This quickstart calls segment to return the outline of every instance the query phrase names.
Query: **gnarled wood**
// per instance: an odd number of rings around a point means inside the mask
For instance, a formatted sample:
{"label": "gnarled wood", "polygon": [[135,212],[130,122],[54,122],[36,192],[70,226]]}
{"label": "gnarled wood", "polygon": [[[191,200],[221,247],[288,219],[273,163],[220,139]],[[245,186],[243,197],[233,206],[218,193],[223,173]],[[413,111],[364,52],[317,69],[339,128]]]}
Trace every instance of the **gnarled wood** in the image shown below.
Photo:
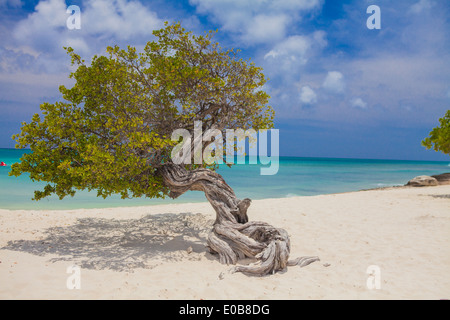
{"label": "gnarled wood", "polygon": [[246,266],[242,265],[234,267],[232,271],[255,275],[265,275],[284,270],[288,266],[298,265],[302,267],[320,259],[316,257],[304,257],[289,261],[290,245],[289,236],[284,229],[276,228],[264,222],[254,221],[248,221],[247,210],[251,203],[251,199],[238,199],[231,188],[218,173],[208,169],[200,168],[193,171],[187,171],[183,166],[168,163],[161,167],[161,174],[166,185],[171,191],[169,196],[175,198],[189,190],[203,191],[216,212],[216,219],[208,239],[208,246],[211,252],[218,254],[220,263],[236,265],[239,260],[246,257],[258,259],[255,263]]}

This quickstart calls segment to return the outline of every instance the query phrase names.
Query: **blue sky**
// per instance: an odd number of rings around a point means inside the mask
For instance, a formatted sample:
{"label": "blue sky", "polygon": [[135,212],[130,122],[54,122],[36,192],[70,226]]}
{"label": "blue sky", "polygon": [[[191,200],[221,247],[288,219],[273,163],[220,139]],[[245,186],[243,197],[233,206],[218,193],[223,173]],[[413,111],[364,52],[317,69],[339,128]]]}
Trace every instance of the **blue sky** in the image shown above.
{"label": "blue sky", "polygon": [[[60,99],[58,88],[61,84],[69,85],[69,60],[61,47],[69,45],[86,58],[103,53],[107,45],[132,45],[141,48],[152,38],[152,30],[162,27],[164,21],[181,21],[184,27],[198,33],[218,28],[216,39],[225,47],[239,48],[243,57],[252,59],[270,79],[264,88],[272,97],[270,101],[276,112],[276,126],[280,131],[280,155],[331,157],[421,160],[450,160],[447,155],[425,150],[420,143],[450,107],[450,2],[446,0],[360,0],[356,1],[296,0],[191,0],[179,1],[157,0],[149,1],[113,0],[0,0],[0,147],[13,147],[12,135],[19,132],[21,121],[29,121],[42,102],[53,102]],[[373,3],[381,8],[381,30],[369,30],[365,24],[369,16],[365,11]],[[77,4],[81,9],[81,30],[68,30],[66,7]]]}

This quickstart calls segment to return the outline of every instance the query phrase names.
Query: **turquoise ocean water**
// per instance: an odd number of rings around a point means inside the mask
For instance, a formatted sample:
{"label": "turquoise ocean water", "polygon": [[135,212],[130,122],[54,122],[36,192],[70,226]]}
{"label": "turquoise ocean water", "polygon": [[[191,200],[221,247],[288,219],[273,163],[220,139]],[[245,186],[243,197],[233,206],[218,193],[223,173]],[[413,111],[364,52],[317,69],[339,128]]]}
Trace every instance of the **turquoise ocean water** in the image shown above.
{"label": "turquoise ocean water", "polygon": [[[233,189],[239,198],[263,199],[268,198],[280,198],[296,196],[306,196],[354,191],[380,187],[402,185],[415,176],[440,174],[446,172],[450,172],[450,160],[446,162],[353,159],[312,158],[281,157],[277,175],[265,176],[260,175],[260,165],[236,165],[230,168],[224,165],[218,171]],[[143,198],[122,200],[119,195],[105,199],[96,197],[96,192],[79,191],[73,198],[69,197],[62,200],[54,197],[36,202],[31,200],[34,190],[41,189],[45,186],[44,182],[33,182],[25,175],[18,177],[8,177],[12,162],[18,162],[24,151],[12,149],[0,149],[0,161],[7,163],[8,167],[0,167],[0,209],[64,209],[95,208],[180,203],[206,201],[203,193],[191,191],[174,200],[170,199],[149,199]]]}

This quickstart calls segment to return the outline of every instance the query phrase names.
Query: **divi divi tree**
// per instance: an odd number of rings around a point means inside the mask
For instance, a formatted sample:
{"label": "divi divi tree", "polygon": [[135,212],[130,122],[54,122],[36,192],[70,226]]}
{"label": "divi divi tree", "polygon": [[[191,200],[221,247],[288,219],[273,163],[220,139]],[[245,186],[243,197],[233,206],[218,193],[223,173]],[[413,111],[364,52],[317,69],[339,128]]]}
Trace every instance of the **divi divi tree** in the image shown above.
{"label": "divi divi tree", "polygon": [[[305,265],[317,259],[316,257],[304,257],[289,261],[290,244],[287,232],[263,222],[249,221],[247,214],[251,199],[238,199],[232,189],[215,170],[218,165],[191,161],[176,163],[171,156],[176,141],[172,141],[172,133],[179,128],[194,133],[194,123],[201,123],[203,132],[209,129],[222,131],[233,128],[261,130],[273,128],[274,111],[268,104],[269,96],[261,89],[266,81],[261,69],[249,61],[240,60],[236,49],[225,50],[212,40],[214,31],[198,36],[188,32],[178,24],[166,24],[164,29],[153,31],[156,40],[147,43],[143,51],[138,53],[134,47],[108,47],[106,56],[94,56],[88,65],[72,48],[66,48],[75,71],[70,74],[75,83],[71,88],[59,87],[64,101],[41,104],[41,114],[35,114],[30,123],[22,123],[21,132],[14,136],[17,148],[30,148],[32,152],[24,154],[20,162],[13,165],[10,175],[28,173],[32,180],[48,182],[43,190],[35,191],[34,199],[38,200],[54,194],[61,199],[68,195],[74,196],[77,190],[96,190],[98,196],[106,197],[119,193],[123,198],[142,197],[177,197],[190,190],[203,191],[216,212],[216,219],[206,242],[210,252],[218,254],[220,262],[235,265],[239,259],[246,257],[255,258],[255,262],[249,265],[237,265],[233,270],[249,274],[264,275],[285,269],[287,265]],[[202,149],[207,148],[212,139],[202,143]]]}

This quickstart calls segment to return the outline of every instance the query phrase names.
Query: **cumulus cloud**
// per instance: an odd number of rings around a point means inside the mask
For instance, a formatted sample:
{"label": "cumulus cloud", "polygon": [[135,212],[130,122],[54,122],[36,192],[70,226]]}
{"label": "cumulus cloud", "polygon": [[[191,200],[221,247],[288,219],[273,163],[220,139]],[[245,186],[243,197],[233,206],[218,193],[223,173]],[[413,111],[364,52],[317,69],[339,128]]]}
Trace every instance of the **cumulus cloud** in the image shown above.
{"label": "cumulus cloud", "polygon": [[[396,1],[383,15],[386,28],[369,41],[366,28],[350,27],[361,24],[361,12],[354,6],[344,6],[340,16],[333,21],[325,14],[318,20],[309,18],[322,7],[324,0],[189,0],[197,12],[181,9],[177,13],[161,8],[162,1],[151,2],[142,0],[82,0],[81,30],[68,30],[66,26],[68,0],[40,0],[34,11],[20,17],[8,16],[8,22],[0,19],[0,86],[3,92],[21,98],[26,91],[35,96],[50,95],[51,90],[38,89],[48,82],[55,91],[67,76],[69,60],[62,47],[71,46],[87,60],[94,54],[104,54],[104,48],[110,44],[142,46],[151,39],[153,30],[162,26],[162,13],[174,20],[182,20],[185,27],[199,34],[210,25],[201,25],[205,18],[221,30],[220,35],[226,46],[243,47],[245,55],[251,56],[258,66],[263,67],[265,75],[270,79],[265,88],[271,96],[271,104],[276,107],[277,117],[309,117],[313,119],[354,119],[358,117],[377,120],[389,116],[389,122],[397,116],[405,122],[404,105],[412,105],[412,116],[422,112],[419,119],[434,119],[448,103],[450,96],[448,84],[449,67],[448,24],[444,2],[433,0]],[[26,2],[17,0],[0,0],[0,6],[8,6],[3,11]],[[15,87],[20,87],[20,81],[27,82],[26,90],[14,94]],[[8,81],[14,73],[20,75],[15,78],[14,87]],[[352,108],[363,108],[367,112],[352,112]],[[47,74],[56,75],[52,79],[38,76]],[[341,21],[346,21],[345,28],[337,27]],[[315,108],[298,108],[299,105],[311,105]]]}
{"label": "cumulus cloud", "polygon": [[317,31],[310,35],[293,35],[276,44],[273,48],[264,55],[265,63],[270,73],[277,73],[281,72],[284,74],[289,73],[298,74],[300,67],[304,66],[313,55],[327,45],[325,32],[321,31]]}
{"label": "cumulus cloud", "polygon": [[41,0],[36,6],[34,12],[28,15],[28,17],[18,22],[12,32],[11,46],[25,53],[24,49],[36,53],[36,63],[46,68],[48,72],[61,72],[67,64],[67,56],[63,50],[63,46],[71,46],[79,53],[88,58],[94,54],[103,53],[106,46],[115,44],[124,45],[142,45],[152,38],[152,31],[163,26],[163,21],[155,13],[139,2],[130,0],[116,0],[112,1],[102,0],[87,0],[83,2],[83,9],[81,13],[81,29],[69,30],[67,26],[67,20],[71,14],[66,12],[67,8],[64,0]]}
{"label": "cumulus cloud", "polygon": [[274,59],[282,62],[282,67],[287,68],[288,69],[292,67],[292,64],[297,64],[304,65],[307,61],[307,53],[311,46],[311,39],[305,36],[295,35],[288,38],[278,44],[264,56],[264,60]]}
{"label": "cumulus cloud", "polygon": [[286,28],[289,22],[289,18],[285,15],[282,14],[278,15],[269,15],[261,14],[252,18],[248,23],[246,33],[242,37],[243,40],[255,43],[260,42],[270,42],[284,37],[286,33]]}
{"label": "cumulus cloud", "polygon": [[[6,51],[0,62],[0,72],[12,72],[19,71],[23,74],[50,74],[59,75],[61,80],[67,77],[69,59],[63,49],[64,45],[72,47],[88,61],[93,54],[104,54],[105,46],[116,44],[121,46],[134,45],[139,49],[152,38],[152,31],[163,26],[163,20],[156,12],[151,3],[140,0],[82,0],[81,29],[70,30],[65,26],[70,14],[66,12],[68,4],[63,0],[40,0],[32,13],[12,26],[7,45],[0,45]],[[280,98],[283,91],[284,101],[299,101],[299,92],[296,83],[303,68],[316,52],[327,45],[326,32],[318,31],[307,34],[292,34],[293,27],[302,20],[303,15],[321,7],[324,0],[190,0],[191,5],[196,6],[197,13],[207,15],[209,20],[218,24],[225,35],[242,46],[247,44],[257,46],[259,55],[254,58],[260,62],[269,78],[278,78],[277,82],[272,82],[271,93],[280,92],[274,95],[275,99]],[[313,103],[318,97],[304,88],[300,95],[304,102]],[[193,21],[195,15],[183,17],[183,21]],[[20,3],[16,0],[0,0],[4,3]]]}
{"label": "cumulus cloud", "polygon": [[[69,85],[73,82],[67,77],[69,71],[70,59],[62,48],[69,45],[87,61],[95,54],[105,54],[105,46],[117,44],[123,47],[127,45],[142,46],[152,38],[152,31],[163,26],[163,20],[159,18],[157,14],[142,3],[135,0],[86,0],[82,2],[81,21],[81,29],[68,30],[67,25],[67,20],[72,14],[66,12],[67,6],[64,0],[41,0],[35,7],[33,12],[8,27],[8,32],[1,32],[2,42],[0,46],[0,96],[11,104],[2,104],[2,109],[6,112],[15,112],[19,105],[22,110],[37,110],[40,103],[44,100],[51,101],[60,97],[58,89],[60,84]],[[0,5],[20,3],[12,0],[0,0]],[[4,27],[1,22],[0,27]]]}
{"label": "cumulus cloud", "polygon": [[[310,34],[289,36],[276,44],[264,54],[264,58],[261,63],[267,76],[272,80],[272,85],[270,93],[273,103],[283,108],[283,106],[290,105],[294,102],[299,102],[304,105],[312,105],[316,103],[318,95],[310,86],[301,86],[306,82],[301,80],[307,73],[306,71],[311,63],[314,63],[316,57],[321,56],[323,50],[328,44],[325,32],[319,30]],[[321,87],[315,81],[309,82],[305,83],[314,83],[315,87]],[[279,109],[279,114],[284,115],[283,111]]]}
{"label": "cumulus cloud", "polygon": [[367,107],[367,102],[366,102],[362,99],[358,97],[357,98],[353,98],[350,102],[351,106],[355,108],[366,109]]}
{"label": "cumulus cloud", "polygon": [[312,105],[310,104],[315,104],[317,101],[317,95],[313,89],[309,86],[305,86],[301,88],[300,93],[300,101],[305,104]]}
{"label": "cumulus cloud", "polygon": [[144,36],[150,36],[153,30],[157,29],[163,26],[163,21],[159,19],[156,13],[145,7],[142,3],[135,1],[117,0],[113,1],[107,0],[93,0],[86,2],[86,7],[82,14],[83,22],[83,28],[91,35],[99,34],[112,36],[120,40],[124,40]]}
{"label": "cumulus cloud", "polygon": [[66,12],[66,3],[62,0],[45,0],[39,2],[32,14],[18,25],[15,33],[16,37],[24,41],[26,37],[28,41],[31,36],[37,37],[41,41],[45,34],[52,31],[57,33],[62,37],[70,37],[75,34],[97,38],[112,37],[119,40],[132,39],[142,36],[150,36],[153,30],[162,27],[163,21],[157,17],[157,14],[149,9],[139,2],[135,1],[119,0],[110,1],[104,0],[88,0],[84,2],[84,6],[81,16],[81,30],[77,30],[71,31],[66,28],[66,21],[69,16]]}
{"label": "cumulus cloud", "polygon": [[190,4],[196,7],[198,13],[210,16],[213,22],[220,24],[223,30],[231,32],[235,34],[248,44],[263,43],[278,41],[286,35],[287,28],[290,23],[299,19],[298,15],[320,7],[323,1],[321,0],[274,0],[270,1],[252,0],[189,0]]}
{"label": "cumulus cloud", "polygon": [[13,31],[13,36],[17,43],[21,45],[25,44],[33,48],[39,52],[53,52],[58,45],[62,34],[64,34],[64,29],[68,15],[66,13],[67,8],[63,0],[48,0],[46,1],[40,1],[35,8],[35,11],[26,18],[18,23]]}
{"label": "cumulus cloud", "polygon": [[340,94],[345,92],[345,87],[346,87],[343,74],[337,71],[329,71],[323,83],[323,88],[332,93]]}

